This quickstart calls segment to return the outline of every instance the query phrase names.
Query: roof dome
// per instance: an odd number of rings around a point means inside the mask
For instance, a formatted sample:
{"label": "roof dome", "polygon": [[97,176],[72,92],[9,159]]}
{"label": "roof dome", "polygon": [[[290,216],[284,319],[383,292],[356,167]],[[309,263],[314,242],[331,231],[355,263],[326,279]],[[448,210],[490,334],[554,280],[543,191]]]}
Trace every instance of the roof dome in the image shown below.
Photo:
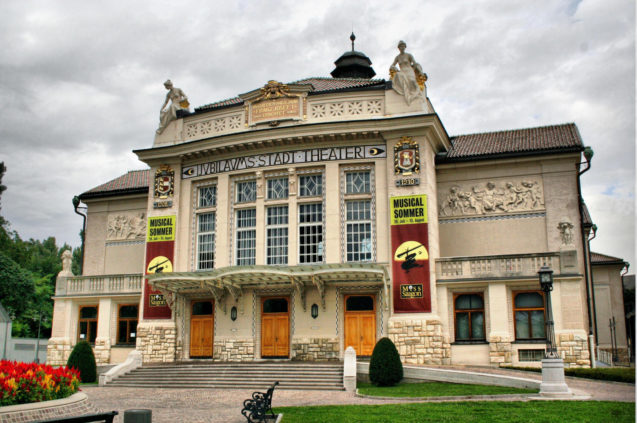
{"label": "roof dome", "polygon": [[354,50],[354,45],[355,36],[353,32],[350,37],[352,44],[352,50],[346,52],[335,61],[336,68],[331,73],[332,77],[337,78],[353,78],[370,79],[377,74],[376,73],[371,66],[372,62],[364,53]]}

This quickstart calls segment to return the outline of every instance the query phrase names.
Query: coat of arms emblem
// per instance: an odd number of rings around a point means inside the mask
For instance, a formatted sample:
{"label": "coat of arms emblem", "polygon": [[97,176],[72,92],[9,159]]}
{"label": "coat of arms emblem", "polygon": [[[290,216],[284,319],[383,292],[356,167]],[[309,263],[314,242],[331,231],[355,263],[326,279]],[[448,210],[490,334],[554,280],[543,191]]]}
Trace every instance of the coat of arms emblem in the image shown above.
{"label": "coat of arms emblem", "polygon": [[394,147],[394,156],[395,174],[410,175],[414,173],[419,173],[420,166],[419,147],[412,137],[402,137]]}
{"label": "coat of arms emblem", "polygon": [[162,165],[157,170],[155,174],[154,191],[154,195],[156,198],[165,199],[172,196],[174,191],[174,170],[166,165]]}

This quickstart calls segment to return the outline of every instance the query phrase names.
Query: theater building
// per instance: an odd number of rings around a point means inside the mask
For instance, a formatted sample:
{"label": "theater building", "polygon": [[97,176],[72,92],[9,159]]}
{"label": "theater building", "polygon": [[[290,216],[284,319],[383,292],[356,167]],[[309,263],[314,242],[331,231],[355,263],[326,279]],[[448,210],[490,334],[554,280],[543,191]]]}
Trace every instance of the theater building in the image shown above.
{"label": "theater building", "polygon": [[584,148],[575,124],[450,136],[426,94],[426,76],[417,64],[405,58],[403,46],[389,80],[376,79],[368,57],[352,49],[338,59],[331,78],[308,78],[285,84],[273,80],[248,93],[190,110],[184,93],[168,84],[167,108],[152,146],[134,151],[150,169],[133,171],[79,195],[87,210],[83,275],[75,276],[64,270],[57,279],[52,336],[48,345],[48,363],[63,364],[78,340],[93,342],[98,364],[121,363],[134,348],[140,351],[145,363],[193,360],[244,361],[279,359],[318,361],[342,359],[346,347],[353,346],[359,356],[369,356],[377,340],[387,336],[395,342],[404,363],[499,365],[532,365],[541,359],[545,348],[546,299],[539,285],[537,272],[544,264],[554,271],[553,307],[558,350],[568,367],[590,365],[587,281],[578,186]]}

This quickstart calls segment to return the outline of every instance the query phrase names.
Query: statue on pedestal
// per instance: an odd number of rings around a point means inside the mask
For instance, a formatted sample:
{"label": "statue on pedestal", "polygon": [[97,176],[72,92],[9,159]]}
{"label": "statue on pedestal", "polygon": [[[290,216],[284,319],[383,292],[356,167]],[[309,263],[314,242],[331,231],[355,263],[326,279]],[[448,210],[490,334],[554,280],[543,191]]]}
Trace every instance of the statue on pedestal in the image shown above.
{"label": "statue on pedestal", "polygon": [[[161,107],[160,116],[160,123],[156,133],[161,134],[168,125],[171,122],[177,118],[177,110],[189,110],[189,104],[188,99],[184,92],[179,88],[174,87],[171,81],[168,80],[163,84],[168,91],[165,101]],[[167,104],[170,100],[170,105]]]}
{"label": "statue on pedestal", "polygon": [[[411,54],[405,52],[406,44],[402,39],[398,44],[400,54],[396,56],[390,68],[390,77],[392,81],[392,87],[397,93],[405,97],[407,104],[410,105],[415,100],[422,97],[422,93],[427,76],[423,73],[422,68],[415,60]],[[395,68],[398,63],[399,69]]]}

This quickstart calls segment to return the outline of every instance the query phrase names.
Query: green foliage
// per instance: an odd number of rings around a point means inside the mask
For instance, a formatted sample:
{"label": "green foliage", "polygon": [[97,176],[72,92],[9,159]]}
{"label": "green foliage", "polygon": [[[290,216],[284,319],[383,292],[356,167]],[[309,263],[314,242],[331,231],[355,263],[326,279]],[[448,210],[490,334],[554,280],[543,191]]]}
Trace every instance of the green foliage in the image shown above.
{"label": "green foliage", "polygon": [[7,310],[9,314],[13,314],[17,316],[23,310],[27,310],[30,305],[34,300],[35,286],[36,285],[32,274],[21,267],[13,260],[0,251],[0,297],[2,300],[2,304]]}
{"label": "green foliage", "polygon": [[394,344],[389,338],[385,337],[380,339],[374,349],[371,358],[369,368],[369,376],[372,383],[378,386],[393,386],[402,380],[403,376],[403,368],[399,354]]}
{"label": "green foliage", "polygon": [[74,347],[67,361],[67,367],[77,369],[80,373],[80,379],[82,383],[88,383],[95,382],[97,378],[97,374],[96,363],[93,351],[90,344],[86,341],[80,341]]}
{"label": "green foliage", "polygon": [[601,368],[565,368],[565,376],[570,376],[601,380],[635,383],[635,368]]}
{"label": "green foliage", "polygon": [[421,383],[405,383],[390,387],[384,386],[376,386],[360,382],[357,386],[359,393],[364,395],[388,397],[428,397],[451,396],[486,395],[520,394],[537,393],[538,389],[526,389],[498,386],[491,386],[467,384],[446,383],[442,382],[425,382]]}

